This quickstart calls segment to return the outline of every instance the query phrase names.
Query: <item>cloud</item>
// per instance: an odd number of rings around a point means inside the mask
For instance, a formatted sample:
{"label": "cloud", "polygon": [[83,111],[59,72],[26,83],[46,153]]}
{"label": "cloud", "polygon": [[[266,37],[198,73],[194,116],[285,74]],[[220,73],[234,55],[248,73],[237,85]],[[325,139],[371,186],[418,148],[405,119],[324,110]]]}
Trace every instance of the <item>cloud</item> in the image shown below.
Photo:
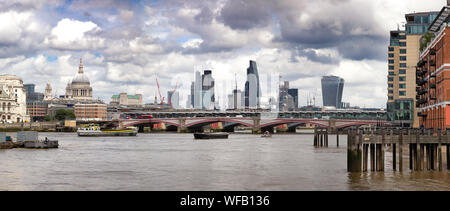
{"label": "cloud", "polygon": [[222,22],[233,29],[242,30],[246,30],[254,28],[268,25],[272,18],[272,14],[270,10],[270,5],[265,1],[257,0],[253,1],[239,0],[229,0],[222,9],[218,18]]}
{"label": "cloud", "polygon": [[50,36],[45,39],[45,43],[54,48],[65,50],[82,50],[95,49],[104,47],[104,39],[96,36],[97,33],[101,32],[101,29],[94,23],[90,21],[84,22],[76,20],[64,18],[65,19],[60,20],[56,26],[51,30]]}

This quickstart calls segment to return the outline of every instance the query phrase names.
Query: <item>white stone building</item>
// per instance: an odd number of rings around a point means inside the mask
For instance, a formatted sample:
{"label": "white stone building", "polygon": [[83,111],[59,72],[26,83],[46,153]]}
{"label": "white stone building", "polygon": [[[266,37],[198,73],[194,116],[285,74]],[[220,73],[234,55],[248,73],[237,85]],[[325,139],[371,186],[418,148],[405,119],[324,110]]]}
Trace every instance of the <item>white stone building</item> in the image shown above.
{"label": "white stone building", "polygon": [[16,76],[12,75],[0,75],[0,122],[7,123],[25,122],[29,122],[31,118],[27,115],[26,96],[26,89],[24,88],[22,79]]}
{"label": "white stone building", "polygon": [[129,95],[126,93],[121,93],[118,95],[113,95],[111,98],[110,106],[111,105],[130,106],[137,106],[135,107],[143,106],[143,99],[142,94]]}

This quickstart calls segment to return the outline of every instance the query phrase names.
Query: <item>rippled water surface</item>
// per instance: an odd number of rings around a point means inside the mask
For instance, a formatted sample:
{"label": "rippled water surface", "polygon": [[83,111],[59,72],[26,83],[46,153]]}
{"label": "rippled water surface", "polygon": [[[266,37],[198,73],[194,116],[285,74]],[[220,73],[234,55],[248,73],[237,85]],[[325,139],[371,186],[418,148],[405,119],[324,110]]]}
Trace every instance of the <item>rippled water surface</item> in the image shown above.
{"label": "rippled water surface", "polygon": [[262,138],[257,135],[249,135],[231,134],[228,140],[194,140],[192,134],[140,134],[136,137],[109,137],[95,138],[77,137],[75,133],[40,133],[41,138],[59,139],[60,149],[37,150],[23,149],[0,150],[0,190],[182,190],[224,190],[272,191],[285,190],[293,191],[302,190],[450,190],[450,171],[434,172],[412,172],[407,169],[408,159],[405,155],[403,172],[393,172],[390,153],[386,153],[386,172],[378,173],[348,174],[346,168],[346,137],[341,135],[340,147],[336,147],[335,137],[330,135],[329,148],[317,149],[313,147],[313,135],[275,135],[271,138]]}

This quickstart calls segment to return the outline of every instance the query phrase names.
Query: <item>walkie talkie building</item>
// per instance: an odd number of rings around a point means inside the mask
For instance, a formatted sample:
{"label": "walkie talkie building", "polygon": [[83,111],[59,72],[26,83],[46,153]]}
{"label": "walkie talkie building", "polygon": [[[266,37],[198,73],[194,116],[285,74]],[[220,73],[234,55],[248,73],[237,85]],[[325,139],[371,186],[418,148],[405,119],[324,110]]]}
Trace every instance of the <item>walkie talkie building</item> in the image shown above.
{"label": "walkie talkie building", "polygon": [[321,82],[322,86],[322,90],[323,106],[326,107],[330,106],[331,107],[341,108],[342,106],[342,96],[344,84],[345,80],[341,78],[336,76],[323,76]]}

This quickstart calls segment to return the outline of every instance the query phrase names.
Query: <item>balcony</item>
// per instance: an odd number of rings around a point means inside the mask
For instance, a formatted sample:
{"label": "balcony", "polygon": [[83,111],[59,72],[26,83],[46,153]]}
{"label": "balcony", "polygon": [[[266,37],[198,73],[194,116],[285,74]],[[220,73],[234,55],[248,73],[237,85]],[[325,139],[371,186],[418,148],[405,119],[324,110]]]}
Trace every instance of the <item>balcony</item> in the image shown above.
{"label": "balcony", "polygon": [[430,55],[434,55],[432,56],[436,55],[436,50],[435,49],[431,49],[430,51]]}
{"label": "balcony", "polygon": [[428,89],[426,88],[422,89],[420,89],[417,93],[418,95],[422,95],[428,93]]}
{"label": "balcony", "polygon": [[432,89],[436,89],[436,84],[430,84],[430,88]]}
{"label": "balcony", "polygon": [[422,116],[423,117],[428,115],[426,113],[418,112],[418,116]]}
{"label": "balcony", "polygon": [[431,60],[433,61],[430,61],[430,66],[436,67],[436,65],[435,61]]}
{"label": "balcony", "polygon": [[419,106],[418,107],[421,105],[426,103],[428,101],[425,99],[419,99],[417,102],[417,103]]}
{"label": "balcony", "polygon": [[417,79],[416,82],[418,86],[421,86],[425,84],[426,82],[426,80],[424,79]]}

